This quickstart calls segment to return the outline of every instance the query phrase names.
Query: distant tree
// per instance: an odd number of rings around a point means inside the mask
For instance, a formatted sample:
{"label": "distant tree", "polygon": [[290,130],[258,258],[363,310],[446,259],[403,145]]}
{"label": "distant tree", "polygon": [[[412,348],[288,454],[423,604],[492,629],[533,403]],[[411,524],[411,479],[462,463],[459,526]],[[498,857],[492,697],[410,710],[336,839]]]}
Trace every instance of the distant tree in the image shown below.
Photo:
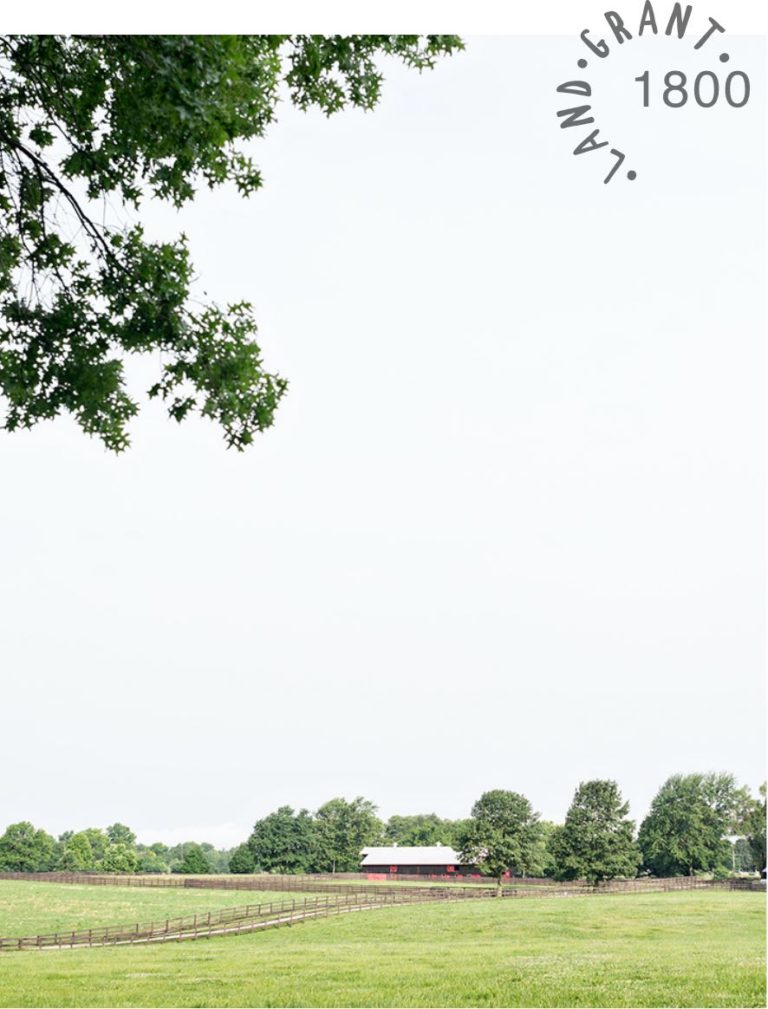
{"label": "distant tree", "polygon": [[88,841],[93,856],[94,868],[98,869],[102,867],[110,843],[107,834],[101,829],[92,827],[80,832]]}
{"label": "distant tree", "polygon": [[470,817],[465,819],[447,820],[443,821],[446,828],[446,839],[443,843],[447,844],[459,852],[461,851],[463,840],[466,836],[472,822]]}
{"label": "distant tree", "polygon": [[634,877],[641,859],[634,837],[634,822],[626,818],[630,807],[623,801],[617,785],[614,781],[594,780],[579,784],[554,847],[556,877],[563,880],[584,879],[593,884],[618,877]]}
{"label": "distant tree", "polygon": [[41,829],[36,829],[28,820],[9,825],[0,838],[0,871],[13,872],[34,872],[47,871],[52,867],[55,845],[54,838]]}
{"label": "distant tree", "polygon": [[233,850],[230,856],[228,869],[230,873],[239,874],[251,874],[256,871],[256,867],[252,850],[248,842],[244,842]]}
{"label": "distant tree", "polygon": [[135,871],[138,873],[165,873],[169,871],[169,867],[162,857],[149,847],[140,846],[137,850],[137,862]]}
{"label": "distant tree", "polygon": [[544,845],[545,851],[543,861],[544,870],[543,875],[554,878],[557,872],[558,856],[562,834],[564,827],[562,824],[550,824],[545,830]]}
{"label": "distant tree", "polygon": [[58,870],[76,872],[91,871],[96,869],[97,865],[88,835],[89,831],[82,831],[71,835],[63,844],[56,866]]}
{"label": "distant tree", "polygon": [[130,828],[120,823],[116,823],[106,828],[106,834],[111,844],[124,844],[130,848],[136,846],[136,835]]}
{"label": "distant tree", "polygon": [[453,822],[442,819],[433,813],[427,814],[397,815],[391,816],[384,827],[384,840],[392,844],[397,844],[401,846],[433,846],[438,844],[453,845],[454,837]]}
{"label": "distant tree", "polygon": [[290,874],[309,872],[313,855],[314,837],[312,818],[307,810],[302,810],[295,814],[291,806],[283,806],[256,823],[248,842],[254,857],[254,861],[263,871]]}
{"label": "distant tree", "polygon": [[654,799],[648,814],[641,824],[638,839],[644,867],[656,876],[692,875],[697,872],[712,872],[720,868],[730,869],[732,857],[726,835],[732,832],[736,811],[740,802],[740,793],[731,774],[692,774],[672,776],[664,783]]}
{"label": "distant tree", "polygon": [[531,871],[531,875],[539,875],[545,877],[553,877],[555,872],[555,862],[551,847],[551,839],[561,826],[550,821],[540,820],[541,835],[537,845],[537,852],[535,858],[535,866]]}
{"label": "distant tree", "polygon": [[110,845],[105,855],[100,867],[104,872],[125,873],[131,873],[136,871],[138,860],[135,849],[127,844],[120,842]]}
{"label": "distant tree", "polygon": [[[745,839],[749,849],[750,857],[749,861],[753,870],[760,871],[766,867],[766,783],[762,783],[759,790],[759,798],[754,798],[748,794],[740,807],[734,831]],[[747,860],[742,855],[742,861]]]}
{"label": "distant tree", "polygon": [[184,843],[184,852],[182,860],[173,870],[174,873],[199,875],[204,874],[210,874],[210,865],[200,844],[192,842]]}
{"label": "distant tree", "polygon": [[753,872],[761,868],[755,863],[753,851],[749,842],[746,838],[740,837],[733,842],[732,851],[733,869],[738,873],[744,873]]}
{"label": "distant tree", "polygon": [[342,872],[357,871],[360,865],[360,852],[363,847],[374,843],[381,838],[382,824],[376,815],[376,808],[372,802],[360,796],[351,801],[340,798],[331,799],[318,809],[314,817],[313,834],[313,866],[320,871]]}
{"label": "distant tree", "polygon": [[500,891],[504,874],[510,872],[515,875],[529,875],[540,870],[542,828],[539,822],[539,814],[534,812],[528,799],[518,793],[502,790],[493,790],[483,794],[473,807],[471,820],[462,844],[462,860],[467,863],[477,864],[483,873],[495,877]]}
{"label": "distant tree", "polygon": [[[3,82],[0,96],[0,390],[8,404],[6,429],[26,428],[66,411],[110,449],[120,451],[128,445],[127,424],[139,406],[125,385],[125,358],[143,354],[160,365],[148,395],[163,400],[176,422],[196,411],[221,425],[228,445],[241,449],[270,424],[288,383],[263,367],[251,305],[241,301],[233,305],[200,304],[192,289],[194,273],[185,239],[166,242],[148,240],[135,214],[143,201],[153,197],[177,208],[192,200],[198,186],[232,185],[244,197],[261,188],[262,176],[244,148],[265,134],[282,100],[331,115],[349,106],[369,110],[378,104],[383,79],[378,59],[389,56],[422,71],[463,46],[461,40],[451,35],[0,35]],[[115,220],[104,221],[103,206],[116,206]]]}

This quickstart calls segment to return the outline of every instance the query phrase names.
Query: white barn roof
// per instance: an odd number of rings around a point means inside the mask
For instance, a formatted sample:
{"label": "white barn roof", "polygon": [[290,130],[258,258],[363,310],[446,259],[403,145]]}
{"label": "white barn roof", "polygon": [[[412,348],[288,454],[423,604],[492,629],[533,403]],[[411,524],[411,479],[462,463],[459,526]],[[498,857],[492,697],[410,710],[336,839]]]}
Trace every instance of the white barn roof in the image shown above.
{"label": "white barn roof", "polygon": [[432,865],[459,864],[461,860],[460,854],[450,847],[439,845],[426,847],[393,846],[389,847],[368,847],[361,850],[362,857],[361,867],[375,865]]}

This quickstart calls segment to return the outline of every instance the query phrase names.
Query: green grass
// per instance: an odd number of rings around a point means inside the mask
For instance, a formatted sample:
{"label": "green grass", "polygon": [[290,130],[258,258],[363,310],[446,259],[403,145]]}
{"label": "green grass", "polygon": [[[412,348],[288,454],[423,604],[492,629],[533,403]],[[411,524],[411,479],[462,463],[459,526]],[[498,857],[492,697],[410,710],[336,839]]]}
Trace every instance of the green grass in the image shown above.
{"label": "green grass", "polygon": [[[764,950],[765,900],[759,893],[690,892],[413,905],[347,915],[251,935],[150,946],[1,954],[0,959],[0,1006],[337,1006],[341,1007],[436,1006],[751,1007],[765,1005]],[[216,893],[191,893],[196,907],[210,907]],[[116,889],[110,891],[118,902],[135,896]],[[108,901],[101,889],[92,888],[94,902]],[[81,917],[85,896],[72,893]],[[35,892],[49,885],[28,883],[31,900]]]}
{"label": "green grass", "polygon": [[40,883],[0,880],[0,936],[27,936],[66,930],[151,921],[246,904],[277,902],[317,895],[277,891],[248,891],[123,887]]}

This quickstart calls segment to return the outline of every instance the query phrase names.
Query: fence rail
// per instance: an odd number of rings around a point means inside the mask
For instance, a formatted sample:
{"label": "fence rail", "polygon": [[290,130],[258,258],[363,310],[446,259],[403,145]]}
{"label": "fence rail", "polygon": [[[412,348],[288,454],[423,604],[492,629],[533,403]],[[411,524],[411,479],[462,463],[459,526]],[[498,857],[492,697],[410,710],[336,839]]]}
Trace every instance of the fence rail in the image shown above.
{"label": "fence rail", "polygon": [[389,883],[379,884],[351,884],[316,881],[306,877],[267,875],[242,875],[222,877],[208,876],[151,876],[55,872],[47,873],[15,873],[5,872],[0,874],[1,879],[70,884],[228,890],[321,893],[345,895],[356,894],[383,894],[395,891],[399,893],[457,895],[465,892],[469,895],[487,892],[489,887],[451,885],[422,887],[394,886]]}
{"label": "fence rail", "polygon": [[[332,876],[310,876],[266,874],[220,876],[150,875],[60,872],[0,872],[0,879],[70,884],[228,890],[353,894],[390,893],[394,888],[391,881],[356,885],[352,883],[334,882]],[[688,889],[723,888],[735,890],[765,890],[765,882],[757,879],[732,879],[718,880],[688,877],[650,878],[605,881],[593,888],[581,879],[564,884],[553,880],[518,878],[504,881],[504,892],[536,887],[545,890],[579,889],[583,892],[610,891],[635,892]],[[396,886],[397,892],[418,893],[474,894],[479,890],[496,889],[492,879],[485,876],[485,887],[449,881],[440,886],[418,887]]]}
{"label": "fence rail", "polygon": [[[458,899],[424,889],[412,893],[391,888],[386,892],[371,893],[372,887],[364,893],[298,898],[289,901],[267,902],[135,924],[60,931],[36,936],[0,938],[0,951],[81,947],[172,941],[259,930],[347,912],[369,910],[395,905],[432,902],[437,900]],[[493,893],[488,891],[464,895],[462,899],[489,899]]]}

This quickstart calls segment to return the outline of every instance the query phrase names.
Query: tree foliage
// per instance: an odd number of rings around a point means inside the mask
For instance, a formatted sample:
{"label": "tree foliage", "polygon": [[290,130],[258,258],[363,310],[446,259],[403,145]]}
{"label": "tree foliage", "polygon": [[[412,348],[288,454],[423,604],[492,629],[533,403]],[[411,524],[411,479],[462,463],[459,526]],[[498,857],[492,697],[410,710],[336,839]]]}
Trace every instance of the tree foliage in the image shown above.
{"label": "tree foliage", "polygon": [[308,872],[311,866],[313,846],[313,829],[312,818],[307,810],[302,810],[295,814],[290,806],[284,806],[256,822],[248,843],[255,863],[262,871],[282,873],[301,873]]}
{"label": "tree foliage", "polygon": [[41,829],[36,829],[29,821],[23,821],[8,826],[0,838],[0,871],[13,872],[36,872],[49,870],[52,866],[55,847],[54,838]]}
{"label": "tree foliage", "polygon": [[257,869],[251,848],[248,842],[244,842],[233,850],[229,860],[228,869],[230,873],[239,874],[249,874],[254,873]]}
{"label": "tree foliage", "polygon": [[530,875],[541,871],[542,839],[543,834],[538,813],[534,812],[529,800],[518,793],[502,790],[493,790],[483,794],[472,808],[472,816],[462,843],[462,858],[464,862],[477,864],[483,873],[496,877],[500,888],[503,876],[508,872],[517,875]]}
{"label": "tree foliage", "polygon": [[109,846],[100,867],[104,872],[125,873],[131,873],[136,871],[138,859],[135,849],[130,845],[123,842],[117,842]]}
{"label": "tree foliage", "polygon": [[749,863],[749,867],[761,872],[766,866],[766,783],[762,783],[759,790],[759,798],[754,798],[747,794],[739,812],[736,832],[742,835],[745,840],[749,850],[749,859],[747,853],[743,852],[741,859],[743,863]]}
{"label": "tree foliage", "polygon": [[579,785],[566,816],[562,830],[558,832],[553,850],[557,879],[584,879],[593,884],[618,877],[634,877],[641,859],[634,837],[634,822],[626,818],[630,807],[622,799],[618,786],[614,781],[594,780]]}
{"label": "tree foliage", "polygon": [[331,799],[319,808],[314,817],[313,830],[314,834],[312,868],[319,871],[346,872],[359,870],[361,849],[381,839],[383,825],[376,815],[376,808],[371,801],[358,797],[350,801],[340,798]]}
{"label": "tree foliage", "polygon": [[[228,445],[241,449],[271,424],[288,383],[263,367],[251,305],[246,301],[226,306],[196,302],[192,295],[193,268],[184,236],[171,243],[148,239],[136,214],[150,195],[180,207],[192,199],[201,184],[213,188],[229,182],[245,197],[260,188],[263,178],[244,148],[274,121],[281,88],[302,109],[317,108],[330,115],[350,106],[373,109],[382,91],[378,57],[392,56],[421,71],[462,46],[456,36],[151,36],[16,36],[0,36],[0,393],[7,401],[6,429],[24,428],[68,410],[86,431],[117,452],[128,445],[127,424],[139,408],[126,386],[123,363],[128,355],[153,353],[160,360],[159,372],[147,395],[161,398],[177,422],[195,410],[221,425]],[[104,222],[105,203],[121,205],[121,221]]]}
{"label": "tree foliage", "polygon": [[143,846],[139,846],[136,850],[136,872],[146,874],[164,873],[168,872],[168,866],[161,856],[150,848]]}
{"label": "tree foliage", "polygon": [[65,871],[76,872],[94,871],[97,867],[97,863],[87,832],[83,831],[73,834],[65,840],[56,864],[56,869]]}
{"label": "tree foliage", "polygon": [[657,876],[692,874],[698,871],[710,872],[722,867],[731,868],[731,850],[726,837],[734,828],[736,814],[742,798],[731,774],[691,774],[671,776],[662,786],[653,801],[648,815],[641,825],[638,837],[644,867]]}
{"label": "tree foliage", "polygon": [[123,844],[129,847],[134,847],[136,843],[136,835],[130,828],[125,825],[118,822],[107,827],[105,832],[110,844]]}
{"label": "tree foliage", "polygon": [[402,846],[433,846],[439,844],[446,845],[456,848],[460,847],[462,838],[468,821],[442,819],[433,813],[428,814],[392,815],[384,827],[384,840],[391,844],[395,843]]}
{"label": "tree foliage", "polygon": [[202,874],[210,874],[211,868],[201,844],[193,842],[184,843],[184,850],[182,859],[173,869],[174,873],[199,875]]}

